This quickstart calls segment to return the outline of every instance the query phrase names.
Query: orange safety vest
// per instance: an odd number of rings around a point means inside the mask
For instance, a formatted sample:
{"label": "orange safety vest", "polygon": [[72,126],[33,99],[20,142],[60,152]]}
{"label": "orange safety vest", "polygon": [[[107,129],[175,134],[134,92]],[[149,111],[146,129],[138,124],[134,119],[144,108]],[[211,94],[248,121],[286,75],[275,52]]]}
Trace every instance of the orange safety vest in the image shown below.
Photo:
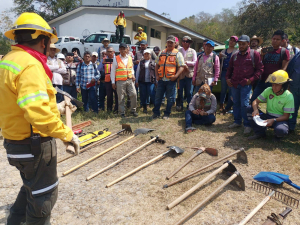
{"label": "orange safety vest", "polygon": [[116,70],[116,81],[125,81],[132,78],[132,71],[133,65],[132,58],[130,57],[128,57],[128,61],[127,66],[126,68],[123,62],[120,57],[120,55],[116,56],[118,67]]}
{"label": "orange safety vest", "polygon": [[105,82],[110,82],[111,80],[110,76],[111,72],[112,62],[106,62],[106,58],[104,59],[103,60],[104,69],[105,77]]}
{"label": "orange safety vest", "polygon": [[177,49],[173,49],[172,53],[169,53],[168,57],[167,54],[167,49],[166,49],[162,51],[159,58],[159,66],[160,66],[158,70],[159,77],[161,78],[165,76],[167,77],[165,78],[170,78],[176,75],[177,65],[176,59],[178,51]]}

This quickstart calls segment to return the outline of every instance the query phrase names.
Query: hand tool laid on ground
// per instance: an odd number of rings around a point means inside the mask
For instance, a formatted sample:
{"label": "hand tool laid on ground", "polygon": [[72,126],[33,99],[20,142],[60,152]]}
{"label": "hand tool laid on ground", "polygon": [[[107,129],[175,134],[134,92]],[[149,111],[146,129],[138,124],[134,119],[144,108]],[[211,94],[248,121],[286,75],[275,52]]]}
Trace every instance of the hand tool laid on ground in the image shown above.
{"label": "hand tool laid on ground", "polygon": [[[132,134],[132,130],[130,126],[131,125],[123,124],[122,125],[122,130],[121,130],[117,132],[112,135],[106,137],[98,141],[93,143],[86,147],[80,150],[79,154],[85,152],[85,151],[97,146],[111,138],[117,135],[121,134],[125,134],[129,133]],[[58,163],[60,163],[64,161],[73,157],[75,155],[70,155],[58,161]]]}
{"label": "hand tool laid on ground", "polygon": [[152,163],[157,161],[162,158],[166,156],[171,152],[176,152],[174,153],[180,154],[184,152],[184,150],[176,146],[168,146],[169,150],[166,152],[156,157],[140,166],[128,173],[119,178],[112,182],[106,185],[106,187],[109,187],[133,174],[138,171],[151,164]]}
{"label": "hand tool laid on ground", "polygon": [[82,129],[91,125],[92,123],[90,119],[89,121],[87,121],[77,124],[73,126],[72,127],[73,132],[75,130]]}
{"label": "hand tool laid on ground", "polygon": [[230,171],[236,171],[236,169],[234,165],[233,165],[231,160],[225,162],[222,166],[210,174],[193,187],[182,195],[167,206],[167,209],[171,209],[172,208],[178,204],[189,196],[202,186],[204,184],[212,178],[218,174],[222,172],[223,172],[224,169],[229,168]]}
{"label": "hand tool laid on ground", "polygon": [[81,167],[98,158],[104,154],[110,151],[126,142],[139,135],[140,134],[145,134],[154,130],[154,129],[141,128],[134,130],[134,135],[133,135],[126,139],[107,149],[98,154],[87,160],[78,165],[63,173],[63,177],[64,176],[76,170]]}
{"label": "hand tool laid on ground", "polygon": [[90,132],[90,133],[80,137],[79,139],[80,141],[80,147],[83,147],[87,145],[100,140],[110,135],[112,133],[108,131],[108,128],[105,128],[105,129],[93,132]]}
{"label": "hand tool laid on ground", "polygon": [[283,174],[274,172],[261,172],[254,176],[253,178],[258,181],[271,183],[276,184],[281,184],[284,182],[293,187],[297,189],[298,190],[300,190],[300,186],[299,186],[295,184],[290,180],[288,175]]}
{"label": "hand tool laid on ground", "polygon": [[86,178],[87,181],[102,173],[103,172],[112,167],[118,163],[122,161],[130,156],[141,149],[150,144],[153,142],[155,142],[163,144],[166,142],[158,137],[160,136],[158,136],[152,137],[151,135],[151,140],[150,140],[137,148],[134,150],[130,152],[116,161],[107,166],[99,171]]}
{"label": "hand tool laid on ground", "polygon": [[241,149],[230,154],[218,160],[203,167],[185,176],[174,181],[163,186],[163,188],[167,188],[181,181],[186,179],[187,178],[192,176],[208,168],[211,166],[223,161],[226,159],[227,159],[234,155],[237,155],[237,160],[238,160],[242,163],[248,164],[247,156],[243,148],[241,148]]}
{"label": "hand tool laid on ground", "polygon": [[200,203],[196,206],[187,214],[179,221],[175,224],[178,225],[179,225],[183,223],[191,216],[195,213],[205,204],[210,200],[217,194],[225,187],[231,182],[240,189],[244,191],[245,191],[245,185],[244,180],[240,173],[237,170],[233,171],[236,168],[232,167],[227,167],[229,168],[224,169],[224,171],[226,174],[230,174],[230,177],[221,185],[212,193],[207,197]]}
{"label": "hand tool laid on ground", "polygon": [[78,130],[73,130],[73,133],[77,135],[82,133],[83,131],[80,129],[76,129]]}
{"label": "hand tool laid on ground", "polygon": [[[66,124],[71,130],[72,128],[72,123],[71,114],[72,114],[71,110],[69,106],[70,102],[70,98],[68,96],[64,95],[64,98],[66,106],[65,111],[66,120]],[[75,154],[75,149],[73,145],[72,144],[68,144],[66,150],[68,152],[72,154]],[[57,89],[59,90],[58,87]]]}
{"label": "hand tool laid on ground", "polygon": [[218,150],[217,150],[213,148],[209,148],[201,147],[199,148],[193,148],[191,149],[196,149],[197,151],[184,163],[177,169],[171,173],[171,174],[166,177],[167,181],[168,180],[176,174],[190,162],[199,155],[203,153],[204,152],[208,153],[209,155],[216,156],[218,155]]}
{"label": "hand tool laid on ground", "polygon": [[57,87],[55,87],[56,91],[61,94],[67,97],[75,103],[76,103],[77,107],[81,107],[85,104],[84,103],[71,96],[70,94],[62,90]]}
{"label": "hand tool laid on ground", "polygon": [[287,216],[292,210],[292,209],[287,207],[283,212],[278,215],[274,213],[270,214],[272,215],[267,217],[268,219],[261,225],[282,225],[284,220]]}
{"label": "hand tool laid on ground", "polygon": [[261,208],[269,201],[271,197],[277,199],[290,206],[295,207],[297,208],[299,204],[299,200],[296,199],[283,193],[273,189],[269,187],[258,183],[253,181],[252,184],[252,186],[254,189],[269,195],[252,211],[252,212],[239,223],[239,225],[245,225]]}

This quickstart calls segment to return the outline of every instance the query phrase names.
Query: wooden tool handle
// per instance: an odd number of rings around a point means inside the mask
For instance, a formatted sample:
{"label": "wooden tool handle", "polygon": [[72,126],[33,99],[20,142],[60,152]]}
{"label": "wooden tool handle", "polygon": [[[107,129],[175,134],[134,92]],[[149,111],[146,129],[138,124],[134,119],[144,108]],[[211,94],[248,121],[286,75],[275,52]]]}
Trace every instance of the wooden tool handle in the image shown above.
{"label": "wooden tool handle", "polygon": [[228,158],[236,154],[237,154],[243,150],[239,150],[237,151],[232,153],[218,160],[203,167],[189,174],[174,181],[163,186],[166,187],[164,188],[172,186],[177,183],[200,172],[222,161],[223,161]]}
{"label": "wooden tool handle", "polygon": [[167,209],[171,209],[172,208],[182,201],[198,189],[205,183],[210,179],[216,175],[221,172],[227,167],[228,167],[229,163],[226,163],[212,173],[202,180],[197,184],[193,187],[178,198],[167,206]]}
{"label": "wooden tool handle", "polygon": [[[68,106],[70,103],[70,98],[66,96],[64,96],[64,99],[66,104],[65,108],[66,120],[66,125],[71,129],[72,129],[72,125],[71,112],[72,114],[70,107]],[[69,144],[68,145],[66,149],[66,151],[70,153],[75,154],[75,149],[73,145]]]}
{"label": "wooden tool handle", "polygon": [[139,147],[132,151],[127,154],[116,161],[107,166],[99,171],[93,174],[86,178],[87,181],[93,178],[99,174],[110,168],[120,162],[133,154],[149,144],[156,140],[157,137],[155,137],[153,138]]}
{"label": "wooden tool handle", "polygon": [[145,167],[156,161],[165,156],[165,154],[162,154],[158,156],[147,162],[140,166],[128,173],[119,178],[112,182],[106,185],[106,187],[109,187],[115,184],[131,175]]}
{"label": "wooden tool handle", "polygon": [[184,163],[177,169],[171,173],[171,174],[166,177],[167,181],[168,180],[176,174],[190,162],[196,157],[200,154],[197,152],[194,154]]}
{"label": "wooden tool handle", "polygon": [[270,195],[265,198],[256,208],[254,208],[252,212],[239,223],[239,225],[244,225],[259,211],[270,199],[275,193],[273,190]]}
{"label": "wooden tool handle", "polygon": [[105,150],[91,158],[74,167],[67,171],[62,174],[64,176],[83,166],[94,160],[99,157],[111,150],[126,142],[135,137],[135,135],[134,135],[130,137],[111,147]]}
{"label": "wooden tool handle", "polygon": [[[106,137],[98,141],[93,143],[86,147],[80,150],[79,153],[80,154],[91,148],[92,148],[100,144],[108,139],[112,138],[114,136],[118,134],[116,133],[112,135],[109,135]],[[70,155],[58,161],[57,163],[60,163],[75,156],[76,155]]]}
{"label": "wooden tool handle", "polygon": [[196,206],[187,214],[178,222],[177,221],[176,225],[179,225],[186,221],[186,220],[196,212],[200,208],[212,198],[218,193],[227,185],[237,177],[237,176],[236,172],[235,174],[231,175],[231,177],[229,178],[221,185],[212,193],[200,203]]}

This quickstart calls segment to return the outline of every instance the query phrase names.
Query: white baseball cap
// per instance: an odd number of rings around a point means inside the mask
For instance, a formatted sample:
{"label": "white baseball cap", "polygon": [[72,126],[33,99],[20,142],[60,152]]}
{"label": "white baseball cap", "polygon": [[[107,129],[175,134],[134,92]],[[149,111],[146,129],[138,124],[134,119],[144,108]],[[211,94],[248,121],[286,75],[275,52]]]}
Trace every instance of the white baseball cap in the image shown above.
{"label": "white baseball cap", "polygon": [[60,59],[65,59],[65,58],[64,54],[60,53],[58,55],[57,53],[57,58]]}
{"label": "white baseball cap", "polygon": [[144,50],[143,54],[147,53],[151,54],[151,50],[149,49],[145,49],[147,50]]}
{"label": "white baseball cap", "polygon": [[92,56],[94,56],[98,57],[98,53],[96,52],[92,52]]}

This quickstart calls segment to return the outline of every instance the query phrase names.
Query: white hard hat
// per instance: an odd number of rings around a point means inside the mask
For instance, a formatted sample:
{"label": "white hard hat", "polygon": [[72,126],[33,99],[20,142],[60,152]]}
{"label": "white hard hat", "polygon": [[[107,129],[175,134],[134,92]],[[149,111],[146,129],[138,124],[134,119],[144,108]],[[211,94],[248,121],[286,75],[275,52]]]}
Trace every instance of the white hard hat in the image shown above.
{"label": "white hard hat", "polygon": [[57,53],[57,58],[60,59],[65,59],[65,58],[64,54],[60,53],[58,55]]}

